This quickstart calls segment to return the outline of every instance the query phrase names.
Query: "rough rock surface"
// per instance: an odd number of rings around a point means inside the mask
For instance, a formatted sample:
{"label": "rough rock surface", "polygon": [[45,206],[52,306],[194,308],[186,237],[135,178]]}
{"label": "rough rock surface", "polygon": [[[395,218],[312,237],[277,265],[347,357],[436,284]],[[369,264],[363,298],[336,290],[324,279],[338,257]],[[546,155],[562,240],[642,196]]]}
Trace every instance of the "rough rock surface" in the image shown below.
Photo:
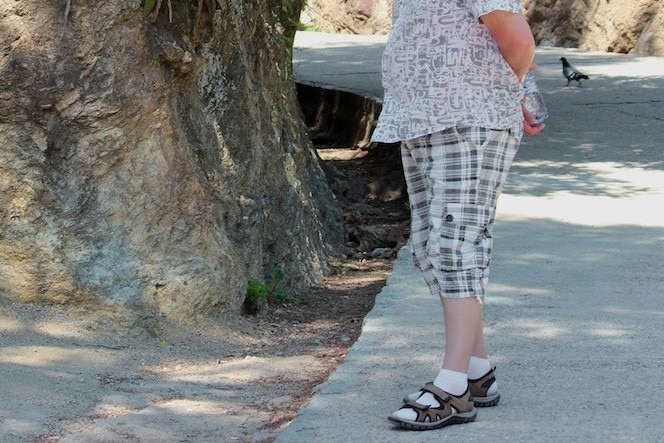
{"label": "rough rock surface", "polygon": [[312,28],[327,32],[341,32],[357,34],[385,34],[389,32],[391,21],[391,12],[392,0],[308,0],[301,17],[303,24]]}
{"label": "rough rock surface", "polygon": [[240,310],[250,276],[260,279],[278,265],[290,290],[306,290],[323,278],[327,246],[342,243],[341,218],[300,119],[283,32],[272,2],[199,2],[216,10],[197,12],[194,2],[164,2],[154,24],[145,19],[137,1],[73,2],[66,0],[49,2],[0,0],[0,229],[0,297],[7,301],[65,303],[86,301],[139,312],[149,325],[162,315],[187,320],[199,314]]}
{"label": "rough rock surface", "polygon": [[[523,0],[526,15],[531,23],[538,44],[553,46],[578,47],[590,50],[664,56],[664,3],[660,0]],[[303,24],[313,28],[328,32],[346,32],[360,34],[383,34],[389,32],[392,0],[312,0],[307,3],[303,16]]]}
{"label": "rough rock surface", "polygon": [[533,29],[537,42],[542,45],[572,47],[580,47],[586,49],[642,55],[664,55],[664,3],[658,0],[524,0],[525,13]]}

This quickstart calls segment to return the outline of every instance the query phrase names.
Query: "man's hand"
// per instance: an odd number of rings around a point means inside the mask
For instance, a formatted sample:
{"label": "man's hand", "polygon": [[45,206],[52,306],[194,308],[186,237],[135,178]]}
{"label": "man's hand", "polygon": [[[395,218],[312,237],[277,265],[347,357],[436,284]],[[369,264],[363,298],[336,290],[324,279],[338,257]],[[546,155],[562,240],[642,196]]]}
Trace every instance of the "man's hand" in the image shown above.
{"label": "man's hand", "polygon": [[522,106],[523,116],[524,114],[523,128],[525,133],[529,135],[536,135],[544,129],[546,125],[543,123],[536,123],[535,118],[526,108]]}

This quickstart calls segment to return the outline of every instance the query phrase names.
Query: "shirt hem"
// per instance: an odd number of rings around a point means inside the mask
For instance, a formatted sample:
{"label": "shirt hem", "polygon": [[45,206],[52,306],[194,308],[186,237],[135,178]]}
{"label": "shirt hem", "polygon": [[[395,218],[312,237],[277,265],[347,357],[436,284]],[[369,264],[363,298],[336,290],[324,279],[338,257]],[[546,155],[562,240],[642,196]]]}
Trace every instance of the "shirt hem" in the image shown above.
{"label": "shirt hem", "polygon": [[483,124],[480,122],[459,122],[433,127],[425,131],[417,132],[401,136],[396,135],[392,137],[388,136],[381,136],[379,135],[376,137],[372,135],[370,141],[380,143],[396,143],[415,139],[442,131],[458,125],[465,125],[497,130],[511,130],[516,132],[517,138],[521,139],[518,135],[518,129],[522,127],[523,122],[512,124],[508,124],[504,126],[500,125],[499,126]]}

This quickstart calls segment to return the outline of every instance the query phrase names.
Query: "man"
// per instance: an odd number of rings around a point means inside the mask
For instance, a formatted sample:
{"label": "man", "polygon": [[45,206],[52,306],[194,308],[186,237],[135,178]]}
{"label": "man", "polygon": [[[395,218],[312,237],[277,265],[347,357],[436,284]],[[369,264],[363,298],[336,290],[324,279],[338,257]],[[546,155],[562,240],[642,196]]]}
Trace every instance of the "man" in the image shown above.
{"label": "man", "polygon": [[383,55],[383,83],[385,94],[382,112],[372,140],[384,142],[402,142],[402,157],[411,208],[411,244],[414,262],[422,272],[431,293],[441,298],[445,321],[445,353],[441,369],[435,380],[405,399],[403,406],[388,418],[402,428],[424,430],[476,420],[476,406],[493,406],[501,399],[485,345],[482,322],[483,308],[492,248],[492,234],[496,203],[523,133],[536,134],[544,128],[522,107],[523,89],[521,84],[533,61],[535,41],[522,12],[521,0],[394,0],[392,30]]}

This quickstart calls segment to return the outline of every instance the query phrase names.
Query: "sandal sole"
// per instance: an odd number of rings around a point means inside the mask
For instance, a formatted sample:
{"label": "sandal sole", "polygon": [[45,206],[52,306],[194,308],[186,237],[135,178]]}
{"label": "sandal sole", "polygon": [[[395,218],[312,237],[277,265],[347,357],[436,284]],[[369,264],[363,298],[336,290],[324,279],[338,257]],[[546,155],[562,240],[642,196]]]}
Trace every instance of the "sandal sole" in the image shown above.
{"label": "sandal sole", "polygon": [[490,407],[495,406],[499,403],[500,399],[500,394],[496,394],[495,396],[489,397],[477,398],[473,398],[474,406],[477,407]]}
{"label": "sandal sole", "polygon": [[444,419],[434,422],[429,423],[427,422],[418,422],[399,419],[391,416],[387,419],[401,428],[412,430],[420,431],[438,429],[450,425],[467,423],[475,421],[477,414],[476,408],[466,413],[457,413]]}

